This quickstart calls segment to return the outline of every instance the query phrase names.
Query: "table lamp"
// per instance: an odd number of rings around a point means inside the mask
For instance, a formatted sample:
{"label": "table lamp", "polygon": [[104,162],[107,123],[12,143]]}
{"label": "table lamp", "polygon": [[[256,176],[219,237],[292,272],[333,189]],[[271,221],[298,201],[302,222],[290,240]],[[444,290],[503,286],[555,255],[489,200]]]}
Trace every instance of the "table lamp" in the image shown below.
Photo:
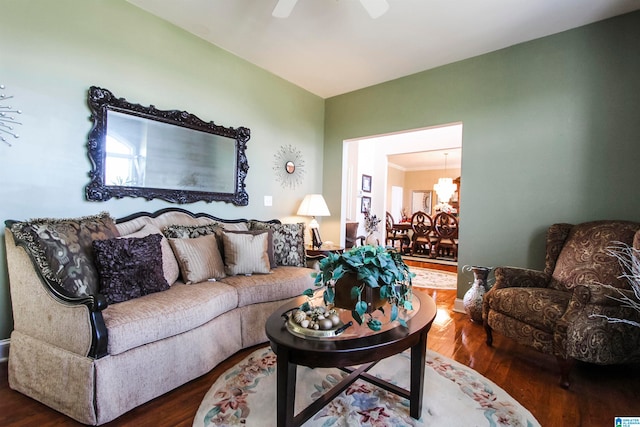
{"label": "table lamp", "polygon": [[297,212],[297,215],[304,216],[312,216],[313,218],[309,225],[311,232],[313,248],[320,247],[322,243],[319,232],[319,225],[316,219],[316,216],[329,216],[330,214],[328,207],[322,195],[320,194],[307,194],[304,198]]}

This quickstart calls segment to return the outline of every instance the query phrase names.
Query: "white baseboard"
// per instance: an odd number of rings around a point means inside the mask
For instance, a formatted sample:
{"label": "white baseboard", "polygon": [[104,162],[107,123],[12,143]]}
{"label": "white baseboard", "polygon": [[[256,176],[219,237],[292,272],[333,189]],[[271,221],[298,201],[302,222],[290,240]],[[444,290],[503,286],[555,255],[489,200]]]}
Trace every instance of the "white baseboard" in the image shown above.
{"label": "white baseboard", "polygon": [[456,312],[466,314],[466,312],[464,308],[463,300],[459,298],[456,298],[454,302],[454,304],[453,311]]}
{"label": "white baseboard", "polygon": [[0,340],[0,363],[6,362],[8,358],[10,341],[9,339],[3,339],[5,340]]}

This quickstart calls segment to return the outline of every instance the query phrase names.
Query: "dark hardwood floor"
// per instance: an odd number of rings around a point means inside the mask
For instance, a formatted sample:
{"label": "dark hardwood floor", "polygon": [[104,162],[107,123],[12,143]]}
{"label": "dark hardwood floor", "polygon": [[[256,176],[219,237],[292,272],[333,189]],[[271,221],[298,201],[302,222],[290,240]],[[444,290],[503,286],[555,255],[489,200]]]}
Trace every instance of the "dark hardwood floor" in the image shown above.
{"label": "dark hardwood floor", "polygon": [[[554,358],[536,352],[495,334],[493,348],[485,346],[483,326],[469,322],[466,315],[452,312],[456,291],[427,290],[416,289],[416,292],[426,293],[433,297],[438,307],[438,314],[428,337],[429,348],[471,367],[497,384],[532,412],[542,426],[613,426],[614,416],[640,416],[640,365],[614,366],[598,366],[577,363],[572,373],[572,384],[570,390],[564,390],[557,385],[558,376]],[[224,362],[211,372],[120,417],[105,426],[191,426],[195,414],[204,395],[218,376],[250,352],[254,348],[241,351]],[[0,426],[74,426],[78,423],[21,394],[9,389],[7,381],[7,364],[0,365]]]}

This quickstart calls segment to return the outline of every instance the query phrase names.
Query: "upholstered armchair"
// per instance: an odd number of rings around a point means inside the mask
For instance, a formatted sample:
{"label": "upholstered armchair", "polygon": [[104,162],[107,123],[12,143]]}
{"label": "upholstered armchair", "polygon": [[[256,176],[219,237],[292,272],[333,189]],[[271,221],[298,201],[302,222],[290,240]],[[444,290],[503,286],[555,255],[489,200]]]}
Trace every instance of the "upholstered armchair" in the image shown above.
{"label": "upholstered armchair", "polygon": [[546,257],[544,271],[510,267],[495,268],[495,285],[485,294],[483,304],[483,319],[488,346],[493,344],[493,330],[524,345],[556,357],[560,368],[560,384],[566,389],[569,385],[569,373],[574,360],[598,364],[613,364],[640,361],[640,328],[624,322],[612,322],[611,318],[640,321],[640,314],[619,301],[622,294],[634,298],[632,290],[617,259],[609,251],[616,242],[640,245],[640,223],[624,221],[595,221],[576,225],[555,223],[548,230],[546,240]]}

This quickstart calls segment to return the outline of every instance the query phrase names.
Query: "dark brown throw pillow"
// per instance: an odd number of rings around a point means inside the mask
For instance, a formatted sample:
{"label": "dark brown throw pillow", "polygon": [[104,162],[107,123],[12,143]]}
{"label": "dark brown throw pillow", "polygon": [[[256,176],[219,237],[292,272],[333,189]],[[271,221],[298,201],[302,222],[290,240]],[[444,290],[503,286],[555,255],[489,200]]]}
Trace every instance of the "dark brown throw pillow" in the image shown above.
{"label": "dark brown throw pillow", "polygon": [[15,223],[10,227],[17,243],[25,247],[41,277],[51,286],[69,296],[80,297],[96,294],[99,287],[99,278],[93,263],[93,257],[92,241],[114,238],[119,236],[115,223],[108,213],[104,212],[98,215],[69,219],[53,219],[45,218]]}
{"label": "dark brown throw pillow", "polygon": [[125,301],[152,293],[169,289],[169,285],[164,276],[162,264],[162,253],[161,244],[162,236],[158,234],[152,234],[141,238],[125,238],[102,240],[97,240],[93,242],[96,264],[100,277],[100,291],[110,304]]}

